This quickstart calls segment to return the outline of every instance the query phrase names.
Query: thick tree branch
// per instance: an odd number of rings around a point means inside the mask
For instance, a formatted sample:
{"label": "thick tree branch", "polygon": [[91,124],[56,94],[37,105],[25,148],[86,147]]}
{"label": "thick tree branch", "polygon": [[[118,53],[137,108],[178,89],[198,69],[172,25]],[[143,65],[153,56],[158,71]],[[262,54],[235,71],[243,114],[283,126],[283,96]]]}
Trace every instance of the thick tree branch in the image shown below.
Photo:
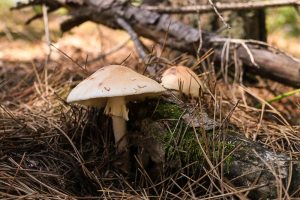
{"label": "thick tree branch", "polygon": [[[215,3],[216,8],[220,11],[230,11],[247,10],[251,10],[267,8],[275,7],[288,6],[300,6],[300,1],[298,0],[274,0],[272,1],[252,1],[244,3],[221,3],[219,2]],[[142,8],[151,11],[162,13],[176,14],[181,13],[202,13],[213,12],[215,8],[210,5],[198,5],[178,7],[153,6],[143,5]]]}
{"label": "thick tree branch", "polygon": [[[149,11],[142,8],[132,6],[125,2],[121,3],[116,0],[91,0],[85,1],[84,5],[76,4],[76,0],[68,1],[64,0],[60,0],[59,3],[68,8],[72,14],[71,18],[62,24],[62,30],[66,31],[86,21],[93,21],[104,25],[114,29],[123,29],[127,30],[118,23],[116,19],[121,18],[126,21],[136,35],[148,38],[156,42],[177,50],[195,55],[199,42],[199,31],[191,26],[186,25],[179,21],[173,20],[170,15]],[[252,70],[253,72],[296,87],[300,87],[300,64],[299,60],[294,59],[287,55],[258,41],[254,43],[243,42],[238,45],[234,45],[230,46],[229,57],[228,63],[233,63],[237,59],[246,67]],[[227,39],[208,32],[202,31],[202,36],[203,42],[202,51],[204,52],[214,47],[216,61],[221,61],[222,56],[221,52]],[[50,4],[48,1],[55,5],[55,0],[45,0],[46,4]],[[168,32],[168,38],[165,39],[166,32]],[[235,51],[237,56],[233,56]],[[39,2],[39,0],[32,0],[34,1]]]}

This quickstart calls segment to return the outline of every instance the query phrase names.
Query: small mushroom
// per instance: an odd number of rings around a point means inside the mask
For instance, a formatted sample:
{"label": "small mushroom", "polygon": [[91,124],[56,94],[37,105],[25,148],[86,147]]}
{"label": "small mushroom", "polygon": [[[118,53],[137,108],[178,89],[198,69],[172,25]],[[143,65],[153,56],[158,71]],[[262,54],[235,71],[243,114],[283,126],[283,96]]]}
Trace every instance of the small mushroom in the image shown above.
{"label": "small mushroom", "polygon": [[142,100],[147,97],[154,97],[159,95],[165,90],[159,83],[128,68],[120,65],[109,65],[98,70],[80,83],[71,91],[67,98],[67,102],[78,103],[89,106],[105,107],[104,113],[112,118],[115,141],[117,148],[117,153],[121,153],[125,151],[127,146],[127,140],[125,136],[126,132],[126,120],[128,120],[128,109],[125,104],[130,101]]}
{"label": "small mushroom", "polygon": [[200,95],[201,89],[203,89],[203,85],[200,79],[199,78],[190,68],[182,66],[173,66],[166,70],[162,75],[161,81],[161,85],[167,89],[179,91],[188,96],[193,96],[191,97],[198,98]]}

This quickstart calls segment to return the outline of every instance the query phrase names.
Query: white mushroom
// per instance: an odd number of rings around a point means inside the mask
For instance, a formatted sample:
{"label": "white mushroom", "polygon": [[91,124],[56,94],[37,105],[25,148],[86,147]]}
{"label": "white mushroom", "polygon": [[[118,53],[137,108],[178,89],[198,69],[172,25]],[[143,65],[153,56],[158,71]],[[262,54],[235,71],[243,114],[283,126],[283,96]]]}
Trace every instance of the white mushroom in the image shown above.
{"label": "white mushroom", "polygon": [[183,93],[188,96],[191,96],[197,98],[200,96],[200,92],[202,88],[203,90],[203,85],[200,79],[199,78],[190,68],[182,66],[173,66],[165,71],[162,75],[161,81],[162,81],[161,85],[164,87],[168,89],[179,91]]}
{"label": "white mushroom", "polygon": [[127,140],[125,136],[126,132],[126,120],[128,120],[128,109],[125,104],[129,101],[142,100],[147,97],[154,97],[159,95],[165,90],[159,83],[128,68],[120,65],[110,65],[100,69],[77,85],[70,93],[67,98],[67,102],[74,102],[89,106],[105,107],[104,113],[112,117],[114,135],[117,146],[117,153],[123,152],[126,148],[127,144]]}

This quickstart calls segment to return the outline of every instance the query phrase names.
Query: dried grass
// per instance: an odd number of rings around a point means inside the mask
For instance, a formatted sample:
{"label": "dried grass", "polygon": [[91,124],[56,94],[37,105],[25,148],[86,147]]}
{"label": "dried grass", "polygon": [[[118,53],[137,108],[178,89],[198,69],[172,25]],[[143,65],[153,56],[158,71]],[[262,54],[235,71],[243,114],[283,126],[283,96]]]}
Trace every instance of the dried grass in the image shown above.
{"label": "dried grass", "polygon": [[[153,180],[149,171],[143,168],[143,164],[136,158],[136,173],[130,177],[122,176],[114,166],[114,162],[117,158],[114,153],[114,143],[109,119],[103,115],[101,110],[68,105],[64,100],[70,89],[86,76],[78,67],[70,68],[70,62],[63,59],[48,62],[47,75],[46,79],[42,61],[22,62],[3,62],[0,67],[0,74],[1,78],[0,85],[0,191],[1,199],[154,199],[217,199],[221,198],[228,199],[234,197],[246,200],[249,192],[261,186],[254,183],[248,187],[237,187],[232,184],[232,180],[227,180],[224,176],[226,160],[235,149],[225,153],[226,147],[222,142],[222,130],[214,129],[212,134],[200,129],[193,129],[193,137],[201,152],[202,160],[189,160],[178,168],[176,160],[169,159],[165,166],[165,172],[157,180]],[[196,109],[201,109],[207,105],[213,119],[234,124],[248,137],[277,152],[283,152],[289,154],[296,161],[300,156],[300,130],[298,126],[290,126],[282,115],[274,108],[270,106],[247,88],[234,84],[220,87],[220,83],[215,80],[216,76],[208,64],[207,74],[202,78],[207,80],[207,85],[212,91],[206,103],[199,105]],[[177,135],[169,142],[177,145],[187,130],[179,119],[174,119],[177,125],[169,131]],[[265,105],[260,109],[255,108],[253,104],[249,103],[248,93]],[[240,93],[231,95],[225,87],[231,87]],[[280,195],[289,198],[288,193]],[[274,116],[279,120],[272,120]]]}
{"label": "dried grass", "polygon": [[[108,119],[99,110],[67,105],[64,100],[70,88],[76,84],[78,79],[82,79],[80,72],[72,71],[62,67],[57,70],[56,65],[61,67],[61,63],[52,64],[52,68],[48,68],[48,96],[45,89],[43,68],[38,68],[32,63],[23,64],[19,66],[5,62],[1,73],[6,77],[15,77],[7,79],[1,89],[0,126],[0,192],[3,199],[28,199],[32,198],[45,199],[86,199],[101,198],[116,199],[120,198],[133,199],[147,199],[151,198],[172,199],[192,199],[201,198],[205,199],[226,198],[236,196],[242,199],[246,199],[246,193],[258,187],[257,185],[247,188],[235,188],[230,181],[223,177],[225,161],[224,146],[220,146],[212,155],[211,150],[222,139],[218,135],[219,130],[215,130],[213,138],[205,133],[194,129],[195,137],[204,157],[202,170],[196,167],[197,162],[187,163],[178,170],[172,172],[173,166],[166,166],[170,169],[160,177],[160,181],[153,181],[146,170],[139,164],[134,178],[130,177],[124,177],[117,172],[113,165],[115,158],[113,140]],[[222,99],[215,103],[215,118],[229,118],[232,123],[236,124],[251,137],[276,151],[291,152],[294,158],[299,156],[298,150],[299,138],[297,128],[285,125],[280,125],[263,119],[258,116],[263,111],[240,104],[234,108],[231,116],[220,116],[223,111],[218,110],[223,103],[224,107],[230,102]],[[180,125],[174,131],[178,131],[178,137],[188,131]],[[199,134],[206,139],[205,143],[199,141]],[[217,94],[214,99],[221,99]],[[179,138],[172,138],[178,142]]]}
{"label": "dried grass", "polygon": [[[260,97],[253,92],[249,88],[235,84],[230,86],[232,91],[236,91],[236,93],[232,94],[225,95],[224,99],[224,103],[232,106],[237,99],[241,99],[238,105],[235,109],[230,119],[230,122],[238,127],[241,131],[241,132],[245,133],[246,137],[258,142],[277,152],[284,152],[290,154],[295,158],[298,159],[300,155],[299,153],[300,147],[300,126],[291,126],[287,119],[274,107],[261,97]],[[262,108],[255,108],[256,103],[249,104],[249,96],[254,98],[263,105]],[[228,97],[232,97],[231,101]],[[231,96],[234,95],[234,98]]]}

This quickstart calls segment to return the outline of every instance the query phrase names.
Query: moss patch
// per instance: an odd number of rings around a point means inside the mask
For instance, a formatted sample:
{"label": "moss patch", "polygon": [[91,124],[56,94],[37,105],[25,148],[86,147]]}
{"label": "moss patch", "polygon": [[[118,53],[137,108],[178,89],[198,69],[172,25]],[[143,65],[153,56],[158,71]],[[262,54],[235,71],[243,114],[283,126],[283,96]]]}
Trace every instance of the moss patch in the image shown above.
{"label": "moss patch", "polygon": [[[184,120],[180,119],[180,117],[183,113],[183,109],[178,106],[178,105],[170,103],[160,103],[156,108],[153,116],[157,119],[163,120],[165,119],[164,123],[167,127],[169,131],[165,132],[161,134],[157,134],[157,139],[162,145],[164,149],[167,162],[170,161],[176,161],[176,163],[180,163],[181,166],[185,166],[189,164],[195,163],[192,168],[197,170],[202,169],[205,159],[203,154],[203,150],[206,152],[205,153],[209,158],[214,159],[213,157],[217,157],[219,161],[220,161],[234,149],[235,144],[217,139],[214,137],[212,132],[202,132],[201,128],[198,128],[195,130],[187,125]],[[228,156],[224,163],[225,170],[228,170],[233,160],[233,156]],[[224,155],[222,159],[222,152],[224,152]],[[201,135],[206,135],[204,137]]]}
{"label": "moss patch", "polygon": [[169,103],[160,103],[156,108],[154,115],[158,118],[166,118],[179,119],[183,111],[175,104]]}

